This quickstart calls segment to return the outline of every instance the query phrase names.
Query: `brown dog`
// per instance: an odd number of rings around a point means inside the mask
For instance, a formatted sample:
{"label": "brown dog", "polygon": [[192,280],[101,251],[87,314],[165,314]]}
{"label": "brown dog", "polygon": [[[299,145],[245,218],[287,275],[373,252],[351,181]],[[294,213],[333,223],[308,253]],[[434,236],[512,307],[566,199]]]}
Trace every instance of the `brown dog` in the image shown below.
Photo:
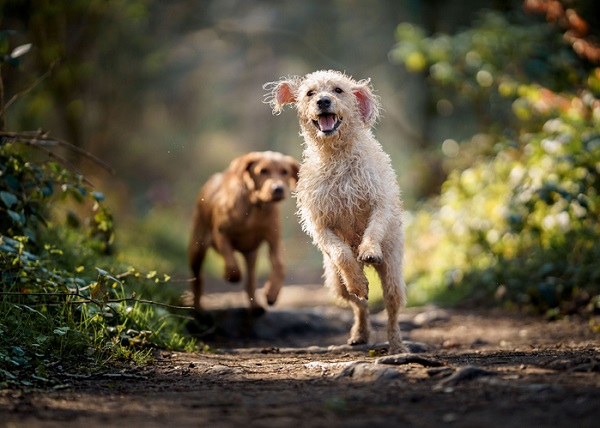
{"label": "brown dog", "polygon": [[265,240],[269,245],[270,258],[272,270],[264,288],[268,305],[274,304],[281,288],[285,274],[284,260],[281,254],[281,223],[278,203],[287,197],[290,190],[294,189],[298,179],[299,163],[291,157],[275,152],[252,152],[233,160],[225,171],[214,174],[200,190],[193,219],[193,228],[189,248],[189,262],[195,278],[193,284],[194,306],[197,310],[201,309],[200,301],[203,285],[201,269],[207,250],[212,247],[223,256],[225,263],[224,278],[234,283],[241,279],[241,272],[234,256],[234,250],[242,253],[246,263],[246,288],[251,310],[260,314],[264,309],[255,300],[256,281],[255,266],[259,247]]}

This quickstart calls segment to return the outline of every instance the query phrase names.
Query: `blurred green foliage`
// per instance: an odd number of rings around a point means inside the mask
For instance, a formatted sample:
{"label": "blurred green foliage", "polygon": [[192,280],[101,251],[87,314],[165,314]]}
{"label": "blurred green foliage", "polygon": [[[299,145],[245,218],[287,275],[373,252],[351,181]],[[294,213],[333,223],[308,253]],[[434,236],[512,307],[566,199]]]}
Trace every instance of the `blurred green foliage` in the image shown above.
{"label": "blurred green foliage", "polygon": [[412,72],[424,73],[432,88],[432,103],[451,117],[461,108],[477,116],[479,127],[477,134],[461,143],[447,139],[442,146],[450,172],[438,198],[421,205],[408,223],[407,266],[412,304],[430,301],[496,303],[542,313],[552,317],[578,312],[597,313],[600,309],[600,268],[596,261],[600,253],[600,99],[600,68],[578,57],[562,39],[562,33],[556,26],[516,13],[512,16],[487,12],[471,28],[453,35],[426,36],[422,28],[407,24],[400,25],[397,34],[399,43],[392,52],[391,57]]}

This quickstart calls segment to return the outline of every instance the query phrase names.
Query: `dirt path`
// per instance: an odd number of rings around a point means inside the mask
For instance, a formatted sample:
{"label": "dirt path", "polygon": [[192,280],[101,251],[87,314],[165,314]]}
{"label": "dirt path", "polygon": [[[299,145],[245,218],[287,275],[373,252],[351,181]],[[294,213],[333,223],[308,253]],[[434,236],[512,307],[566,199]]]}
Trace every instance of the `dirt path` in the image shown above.
{"label": "dirt path", "polygon": [[[330,305],[320,288],[289,287],[280,306],[258,319],[248,318],[242,310],[217,311],[213,313],[221,326],[210,338],[221,352],[210,354],[176,354],[157,352],[155,365],[89,378],[64,377],[60,389],[44,392],[0,397],[0,427],[128,426],[161,427],[165,426],[342,427],[410,426],[423,427],[457,426],[464,427],[597,427],[600,420],[600,338],[585,321],[569,320],[547,323],[539,319],[493,311],[444,310],[433,308],[412,309],[403,314],[400,322],[413,353],[386,359],[384,347],[376,344],[360,348],[331,345],[344,343],[350,321],[349,311]],[[375,343],[385,338],[384,313],[373,317]],[[213,305],[236,304],[237,295],[214,295]]]}

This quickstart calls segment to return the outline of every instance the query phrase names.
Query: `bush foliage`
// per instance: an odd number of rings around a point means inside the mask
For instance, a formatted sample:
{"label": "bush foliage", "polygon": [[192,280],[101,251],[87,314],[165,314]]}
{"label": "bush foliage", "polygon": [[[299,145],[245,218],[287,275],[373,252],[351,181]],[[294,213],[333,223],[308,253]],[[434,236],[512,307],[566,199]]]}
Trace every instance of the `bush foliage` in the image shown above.
{"label": "bush foliage", "polygon": [[407,266],[413,304],[431,300],[492,302],[556,316],[582,310],[595,312],[600,308],[600,268],[596,261],[600,255],[600,195],[600,69],[580,58],[562,41],[561,32],[550,24],[532,21],[520,14],[512,20],[494,13],[486,13],[474,27],[458,34],[426,37],[424,31],[414,25],[402,24],[397,31],[399,43],[392,53],[392,58],[405,65],[409,71],[423,73],[432,86],[432,104],[473,114],[482,132],[463,142],[450,142],[452,150],[444,150],[450,172],[439,197],[422,205],[411,220],[408,229]]}
{"label": "bush foliage", "polygon": [[[194,342],[181,335],[182,323],[173,318],[164,308],[151,306],[137,297],[136,292],[150,283],[159,288],[169,277],[159,278],[155,271],[143,274],[131,267],[122,266],[110,253],[113,236],[112,216],[103,203],[103,195],[92,191],[81,176],[68,171],[56,162],[33,162],[31,152],[23,153],[7,138],[0,145],[0,386],[23,386],[49,382],[47,368],[52,366],[71,367],[88,370],[101,368],[106,362],[145,361],[151,345],[167,349],[194,349]],[[56,210],[58,204],[68,206],[68,202],[80,211],[66,210],[62,222]]]}

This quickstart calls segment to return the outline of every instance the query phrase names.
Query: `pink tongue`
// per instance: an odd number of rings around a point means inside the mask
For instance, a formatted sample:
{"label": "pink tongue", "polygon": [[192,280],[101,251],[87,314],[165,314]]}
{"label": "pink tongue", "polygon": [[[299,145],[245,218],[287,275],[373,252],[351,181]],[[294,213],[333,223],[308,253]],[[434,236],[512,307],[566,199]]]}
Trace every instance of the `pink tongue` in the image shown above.
{"label": "pink tongue", "polygon": [[330,131],[334,129],[335,123],[335,116],[333,115],[322,115],[324,116],[319,116],[318,121],[321,131]]}

